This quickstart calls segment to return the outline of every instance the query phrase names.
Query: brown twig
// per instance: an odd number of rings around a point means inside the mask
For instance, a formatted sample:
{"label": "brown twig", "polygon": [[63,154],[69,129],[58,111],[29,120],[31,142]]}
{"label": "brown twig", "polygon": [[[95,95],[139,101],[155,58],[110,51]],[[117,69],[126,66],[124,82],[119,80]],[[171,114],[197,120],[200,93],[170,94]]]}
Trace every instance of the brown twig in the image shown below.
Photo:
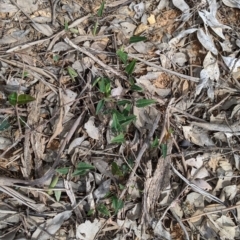
{"label": "brown twig", "polygon": [[199,82],[200,80],[200,78],[193,77],[182,74],[179,73],[162,67],[159,65],[157,65],[148,61],[142,59],[133,54],[130,54],[129,52],[128,56],[137,60],[141,62],[142,62],[147,65],[155,68],[170,74],[175,75],[181,78],[182,78],[195,82]]}
{"label": "brown twig", "polygon": [[240,204],[239,204],[232,206],[228,207],[224,206],[220,206],[223,208],[221,209],[212,211],[201,213],[203,214],[199,214],[188,218],[182,219],[182,222],[192,220],[190,219],[198,218],[202,216],[206,216],[206,215],[220,212],[232,210],[236,208],[240,207]]}
{"label": "brown twig", "polygon": [[160,114],[158,114],[153,124],[153,126],[150,132],[149,133],[148,137],[146,138],[142,147],[138,154],[137,158],[136,158],[134,167],[131,173],[127,182],[126,186],[122,192],[120,196],[120,199],[122,199],[126,191],[131,184],[134,177],[136,171],[139,165],[143,155],[148,147],[149,146],[149,142],[153,135],[158,125],[158,123],[160,119]]}
{"label": "brown twig", "polygon": [[66,38],[65,36],[64,41],[72,47],[81,52],[89,57],[102,67],[106,70],[110,71],[111,72],[122,79],[127,80],[127,77],[122,74],[114,69],[108,65],[104,63],[99,59],[85,49],[86,48],[80,47],[75,44],[67,37]]}

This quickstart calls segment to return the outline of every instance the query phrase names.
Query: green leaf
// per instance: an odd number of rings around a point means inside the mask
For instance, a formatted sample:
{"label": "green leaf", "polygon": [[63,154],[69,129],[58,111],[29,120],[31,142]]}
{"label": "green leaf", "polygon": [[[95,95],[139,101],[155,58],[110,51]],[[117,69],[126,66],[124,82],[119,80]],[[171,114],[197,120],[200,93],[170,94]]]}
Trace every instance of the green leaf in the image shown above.
{"label": "green leaf", "polygon": [[95,210],[94,209],[90,209],[87,213],[87,216],[92,216],[93,215]]}
{"label": "green leaf", "polygon": [[25,94],[17,95],[17,93],[15,92],[13,93],[11,93],[8,97],[8,101],[9,99],[10,104],[15,106],[17,104],[25,104],[35,100],[35,98],[29,95]]}
{"label": "green leaf", "polygon": [[84,162],[80,162],[79,164],[78,162],[77,169],[79,169],[84,170],[82,169],[87,170],[93,170],[96,168],[92,165]]}
{"label": "green leaf", "polygon": [[11,126],[10,121],[9,123],[8,119],[3,119],[5,120],[0,121],[0,131],[3,131],[7,129]]}
{"label": "green leaf", "polygon": [[105,102],[105,100],[103,99],[99,101],[96,108],[96,114],[100,114],[99,113],[104,106]]}
{"label": "green leaf", "polygon": [[75,80],[75,77],[79,76],[78,75],[78,74],[72,67],[68,66],[67,69],[69,76],[73,79],[71,80]]}
{"label": "green leaf", "polygon": [[125,69],[126,73],[129,75],[131,75],[134,71],[135,66],[136,62],[135,58],[134,60],[129,63]]}
{"label": "green leaf", "polygon": [[123,208],[124,204],[124,202],[120,199],[115,196],[114,196],[110,199],[112,199],[112,206],[115,211],[115,213],[116,215],[118,211]]}
{"label": "green leaf", "polygon": [[96,21],[94,25],[94,27],[92,33],[95,37],[96,36],[98,27],[98,21]]}
{"label": "green leaf", "polygon": [[119,51],[118,49],[116,53],[117,55],[120,59],[125,65],[127,64],[128,54],[127,53],[122,50],[124,49],[119,49]]}
{"label": "green leaf", "polygon": [[78,34],[79,33],[78,29],[74,28],[70,28],[69,30],[71,33]]}
{"label": "green leaf", "polygon": [[29,75],[30,74],[26,71],[23,72],[23,77],[28,77]]}
{"label": "green leaf", "polygon": [[64,168],[60,168],[56,169],[56,173],[57,172],[64,175],[68,173],[70,167],[62,167]]}
{"label": "green leaf", "polygon": [[131,169],[132,167],[133,169],[134,163],[132,159],[128,159],[127,162],[128,163],[123,163],[121,167],[122,172],[124,176],[129,173],[130,173]]}
{"label": "green leaf", "polygon": [[134,85],[136,80],[135,79],[133,76],[129,76],[129,80],[128,78],[130,85]]}
{"label": "green leaf", "polygon": [[72,176],[81,176],[85,175],[90,171],[86,170],[80,170],[76,169],[72,174]]}
{"label": "green leaf", "polygon": [[60,200],[62,191],[58,190],[54,190],[54,194],[57,202],[61,201]]}
{"label": "green leaf", "polygon": [[125,127],[131,123],[135,121],[136,121],[136,116],[134,115],[130,115],[128,116],[122,121],[120,121],[121,126],[124,127]]}
{"label": "green leaf", "polygon": [[106,97],[108,98],[111,92],[111,86],[110,81],[108,82],[106,82],[105,93]]}
{"label": "green leaf", "polygon": [[108,78],[100,78],[98,82],[98,84],[100,92],[105,93],[103,94],[107,94],[111,91],[111,87],[110,80]]}
{"label": "green leaf", "polygon": [[35,100],[35,98],[29,95],[25,94],[22,94],[18,96],[17,100],[17,104],[25,104]]}
{"label": "green leaf", "polygon": [[9,103],[14,106],[17,104],[17,94],[18,93],[15,92],[11,93],[8,97]]}
{"label": "green leaf", "polygon": [[67,31],[69,29],[68,24],[68,22],[65,18],[64,25],[64,29]]}
{"label": "green leaf", "polygon": [[123,99],[125,100],[119,100],[117,103],[118,106],[123,106],[127,104],[130,104],[132,102],[129,100]]}
{"label": "green leaf", "polygon": [[127,116],[128,116],[132,109],[132,104],[127,104],[123,110],[122,113],[125,117],[125,121]]}
{"label": "green leaf", "polygon": [[111,143],[121,143],[125,142],[124,134],[122,133],[121,132],[118,136],[114,137],[111,141]]}
{"label": "green leaf", "polygon": [[105,1],[102,1],[101,5],[97,13],[98,17],[102,17],[105,3]]}
{"label": "green leaf", "polygon": [[148,106],[155,103],[156,101],[152,99],[140,99],[136,101],[136,107],[140,108]]}
{"label": "green leaf", "polygon": [[58,182],[59,178],[56,174],[52,179],[51,184],[50,182],[48,193],[50,195],[54,192],[51,190],[50,189],[55,187]]}
{"label": "green leaf", "polygon": [[121,126],[119,122],[119,120],[116,113],[114,113],[113,116],[113,121],[111,126],[114,131],[119,132],[122,130]]}
{"label": "green leaf", "polygon": [[154,140],[151,144],[151,148],[155,148],[158,147],[159,143],[159,141],[157,137],[156,136]]}
{"label": "green leaf", "polygon": [[130,38],[129,42],[132,43],[140,42],[143,41],[147,40],[147,38],[143,36],[134,36],[130,37]]}
{"label": "green leaf", "polygon": [[110,213],[106,206],[102,204],[100,204],[97,206],[97,210],[102,214],[105,216],[109,217],[110,215]]}
{"label": "green leaf", "polygon": [[59,55],[54,55],[53,58],[54,62],[58,62],[60,57]]}
{"label": "green leaf", "polygon": [[96,84],[103,78],[99,77],[97,78],[96,78],[92,85],[93,87],[97,85]]}
{"label": "green leaf", "polygon": [[122,190],[126,187],[125,186],[121,184],[119,184],[119,189]]}
{"label": "green leaf", "polygon": [[135,84],[131,85],[131,90],[133,91],[142,92],[143,90],[143,88]]}
{"label": "green leaf", "polygon": [[80,162],[77,166],[76,170],[74,171],[72,175],[74,176],[79,175],[84,175],[91,170],[93,170],[96,168],[90,164],[84,162]]}
{"label": "green leaf", "polygon": [[123,174],[118,165],[116,164],[118,163],[113,162],[111,167],[112,173],[113,175],[122,176],[123,176]]}
{"label": "green leaf", "polygon": [[120,121],[121,121],[125,119],[125,118],[124,114],[123,114],[118,111],[114,109],[112,110],[112,114],[116,114],[116,116],[119,122]]}
{"label": "green leaf", "polygon": [[161,146],[161,149],[164,160],[165,159],[167,155],[167,144],[162,143],[160,146]]}

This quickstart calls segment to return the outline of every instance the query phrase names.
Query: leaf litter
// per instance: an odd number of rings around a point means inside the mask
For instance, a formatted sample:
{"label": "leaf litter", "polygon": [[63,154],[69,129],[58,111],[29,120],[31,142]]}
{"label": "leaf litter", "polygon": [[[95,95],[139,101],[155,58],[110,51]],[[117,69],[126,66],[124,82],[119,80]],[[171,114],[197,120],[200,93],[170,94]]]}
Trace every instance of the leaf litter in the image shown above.
{"label": "leaf litter", "polygon": [[235,0],[175,1],[168,0],[132,2],[127,0],[89,1],[29,1],[7,0],[0,3],[1,28],[0,41],[1,48],[0,67],[0,134],[0,197],[1,239],[195,239],[238,239],[240,235],[238,227],[240,218],[239,195],[239,172],[240,168],[239,137],[240,133],[239,118],[240,61],[239,57],[240,35],[238,24],[240,4]]}

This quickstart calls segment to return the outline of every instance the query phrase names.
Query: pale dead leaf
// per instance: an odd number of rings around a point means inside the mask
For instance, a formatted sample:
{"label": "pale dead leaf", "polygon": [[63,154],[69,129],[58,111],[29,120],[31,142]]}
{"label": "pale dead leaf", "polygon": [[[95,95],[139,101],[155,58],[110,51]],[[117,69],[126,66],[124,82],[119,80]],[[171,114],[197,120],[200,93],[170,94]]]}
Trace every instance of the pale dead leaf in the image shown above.
{"label": "pale dead leaf", "polygon": [[204,207],[204,198],[202,194],[194,192],[192,192],[188,194],[186,198],[185,202],[187,202],[191,205],[192,205],[197,208],[201,208]]}
{"label": "pale dead leaf", "polygon": [[191,142],[197,145],[202,146],[214,146],[214,144],[210,137],[209,138],[208,132],[198,128],[196,128],[192,126],[183,126],[183,132],[186,139]]}
{"label": "pale dead leaf", "polygon": [[33,234],[30,239],[46,240],[50,239],[49,238],[49,234],[48,234],[40,229],[44,229],[46,229],[47,232],[53,235],[57,232],[62,225],[64,221],[70,218],[72,214],[72,211],[65,211],[58,214],[53,218],[52,219],[48,219],[45,223],[41,224],[41,228],[37,228],[37,229]]}
{"label": "pale dead leaf", "polygon": [[0,39],[0,44],[8,44],[17,42],[21,42],[26,41],[26,38],[27,34],[31,31],[29,30],[17,30],[19,31],[14,31],[10,34],[7,34],[2,37],[2,39]]}
{"label": "pale dead leaf", "polygon": [[210,185],[204,180],[200,179],[196,179],[192,181],[194,184],[204,190],[208,191],[212,189],[211,185]]}
{"label": "pale dead leaf", "polygon": [[102,226],[104,222],[104,220],[93,219],[95,220],[92,222],[91,222],[88,220],[78,226],[76,231],[76,235],[77,239],[82,240],[94,240],[96,235]]}
{"label": "pale dead leaf", "polygon": [[1,2],[0,5],[0,13],[13,13],[18,11],[18,9],[15,5],[8,3]]}
{"label": "pale dead leaf", "polygon": [[99,139],[99,130],[96,126],[95,128],[94,121],[95,118],[93,116],[89,118],[88,122],[84,124],[84,128],[85,128],[89,136],[90,137],[97,140]]}
{"label": "pale dead leaf", "polygon": [[53,35],[53,31],[48,24],[47,24],[33,23],[35,24],[31,24],[36,30],[47,36],[48,36],[48,37]]}
{"label": "pale dead leaf", "polygon": [[78,146],[80,146],[83,141],[84,141],[86,137],[85,136],[81,136],[83,137],[76,138],[71,142],[68,148],[68,154],[70,154],[72,150]]}
{"label": "pale dead leaf", "polygon": [[203,167],[199,170],[193,167],[191,171],[191,176],[194,176],[195,179],[201,179],[205,178],[209,176],[209,173],[205,167]]}
{"label": "pale dead leaf", "polygon": [[111,91],[111,96],[114,97],[120,97],[123,93],[123,88],[120,86],[116,87],[118,88],[113,88]]}
{"label": "pale dead leaf", "polygon": [[235,238],[236,230],[236,226],[232,219],[231,218],[224,215],[221,216],[221,217],[216,220],[215,221],[216,224],[218,224],[220,232],[221,239],[237,239]]}
{"label": "pale dead leaf", "polygon": [[199,168],[203,165],[203,159],[201,155],[198,155],[197,158],[193,158],[186,160],[186,164],[190,166],[194,167],[198,169]]}
{"label": "pale dead leaf", "polygon": [[238,191],[238,187],[235,185],[231,185],[224,187],[222,190],[220,197],[221,200],[225,202],[227,199],[231,201],[232,200],[234,199]]}
{"label": "pale dead leaf", "polygon": [[52,52],[55,52],[66,51],[72,48],[66,43],[64,42],[59,42],[55,44],[52,50]]}
{"label": "pale dead leaf", "polygon": [[77,95],[78,94],[74,92],[69,89],[68,89],[64,91],[62,89],[62,95],[61,93],[62,99],[62,100],[64,107],[64,119],[65,117],[68,113],[72,104],[73,104],[75,99],[76,99]]}
{"label": "pale dead leaf", "polygon": [[12,144],[11,140],[7,138],[0,136],[0,149],[3,150],[4,150]]}

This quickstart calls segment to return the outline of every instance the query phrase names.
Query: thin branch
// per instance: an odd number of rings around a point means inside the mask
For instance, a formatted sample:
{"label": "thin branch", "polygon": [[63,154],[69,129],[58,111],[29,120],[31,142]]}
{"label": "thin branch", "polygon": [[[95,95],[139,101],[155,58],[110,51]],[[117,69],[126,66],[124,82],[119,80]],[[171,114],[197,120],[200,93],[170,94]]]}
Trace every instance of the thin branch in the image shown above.
{"label": "thin branch", "polygon": [[126,186],[122,192],[120,196],[120,199],[122,199],[126,191],[131,184],[132,182],[132,180],[139,165],[143,155],[148,147],[149,146],[149,142],[153,135],[158,125],[158,123],[160,119],[160,114],[158,114],[153,124],[152,130],[149,133],[148,137],[146,138],[144,143],[140,151],[139,152],[137,157],[135,161],[135,165],[131,173],[127,182]]}
{"label": "thin branch", "polygon": [[67,37],[65,37],[64,40],[65,42],[75,49],[81,52],[89,57],[98,64],[106,70],[110,71],[111,72],[122,79],[127,80],[127,77],[122,74],[108,65],[104,63],[99,59],[95,56],[86,50],[85,48],[81,47],[80,47],[75,44]]}
{"label": "thin branch", "polygon": [[142,62],[147,65],[155,68],[170,74],[175,75],[181,78],[182,78],[195,82],[199,82],[200,80],[200,78],[193,77],[178,73],[179,72],[175,72],[171,70],[164,68],[159,65],[157,65],[148,61],[142,59],[138,57],[133,54],[128,54],[128,56],[137,60],[141,62]]}

